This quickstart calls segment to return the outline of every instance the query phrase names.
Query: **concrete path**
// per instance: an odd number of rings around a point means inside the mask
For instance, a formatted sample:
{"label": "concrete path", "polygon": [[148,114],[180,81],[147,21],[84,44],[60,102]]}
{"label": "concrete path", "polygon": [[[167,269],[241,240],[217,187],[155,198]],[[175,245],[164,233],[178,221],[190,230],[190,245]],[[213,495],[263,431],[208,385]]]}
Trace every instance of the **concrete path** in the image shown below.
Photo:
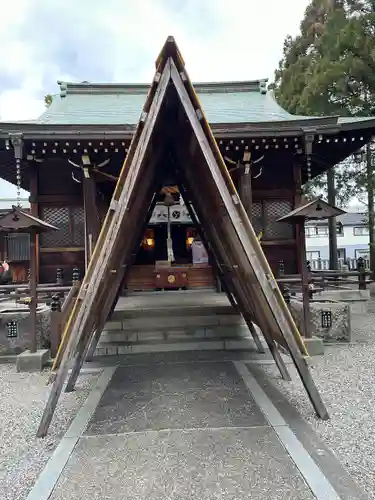
{"label": "concrete path", "polygon": [[29,495],[28,500],[101,500],[108,499],[147,500],[264,499],[333,500],[366,499],[328,449],[320,442],[307,424],[262,374],[260,364],[272,362],[251,353],[238,354],[231,360],[228,353],[216,352],[190,356],[186,353],[160,354],[156,357],[134,356],[124,358],[118,367],[104,367],[97,386],[81,410]]}

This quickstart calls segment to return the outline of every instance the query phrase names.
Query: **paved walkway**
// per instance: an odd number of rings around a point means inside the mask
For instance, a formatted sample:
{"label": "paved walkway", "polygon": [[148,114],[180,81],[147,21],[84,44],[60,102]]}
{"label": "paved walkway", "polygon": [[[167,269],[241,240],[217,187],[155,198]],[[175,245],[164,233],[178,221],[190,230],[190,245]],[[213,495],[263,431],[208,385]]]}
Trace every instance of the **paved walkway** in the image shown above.
{"label": "paved walkway", "polygon": [[254,353],[235,354],[225,353],[169,353],[157,356],[127,356],[118,367],[103,367],[97,387],[81,410],[30,494],[27,500],[96,500],[113,499],[142,500],[165,499],[174,500],[234,499],[363,500],[367,498],[357,488],[329,450],[319,441],[311,429],[262,374],[259,364],[272,362]]}

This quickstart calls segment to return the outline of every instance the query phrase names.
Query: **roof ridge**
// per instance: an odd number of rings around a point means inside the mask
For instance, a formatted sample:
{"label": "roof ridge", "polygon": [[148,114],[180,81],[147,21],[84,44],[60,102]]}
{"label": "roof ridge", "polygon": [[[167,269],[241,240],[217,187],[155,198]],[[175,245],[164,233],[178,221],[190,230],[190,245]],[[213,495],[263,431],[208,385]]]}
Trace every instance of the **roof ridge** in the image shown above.
{"label": "roof ridge", "polygon": [[[60,97],[65,97],[69,94],[91,95],[96,94],[146,94],[151,86],[147,83],[122,83],[116,82],[112,83],[104,82],[90,82],[86,81],[80,82],[73,82],[57,81],[60,88]],[[193,84],[196,90],[200,93],[205,93],[252,92],[259,92],[263,94],[267,93],[267,86],[268,78],[263,79],[234,81],[202,82],[198,82]]]}

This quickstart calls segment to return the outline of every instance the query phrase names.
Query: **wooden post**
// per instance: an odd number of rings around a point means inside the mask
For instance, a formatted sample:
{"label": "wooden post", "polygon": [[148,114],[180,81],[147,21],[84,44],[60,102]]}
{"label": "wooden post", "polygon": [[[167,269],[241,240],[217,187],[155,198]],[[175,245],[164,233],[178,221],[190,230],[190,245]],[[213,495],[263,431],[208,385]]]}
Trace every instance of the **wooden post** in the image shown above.
{"label": "wooden post", "polygon": [[305,228],[305,220],[301,220],[299,223],[299,246],[301,254],[301,260],[302,288],[303,310],[303,334],[306,339],[311,338],[310,320],[309,289],[309,271],[307,266],[306,255]]}
{"label": "wooden post", "polygon": [[[294,199],[293,210],[301,205],[302,195],[302,189],[301,168],[299,164],[294,164],[293,169],[293,177],[295,189],[294,194]],[[298,221],[295,225],[295,237],[296,243],[297,263],[297,267],[296,272],[302,275],[302,269],[304,260],[303,258],[302,251],[300,247],[300,224]]]}
{"label": "wooden post", "polygon": [[[338,269],[338,263],[337,240],[337,230],[336,217],[331,217],[328,219],[329,239],[329,269],[336,270]],[[327,185],[328,203],[333,206],[335,206],[336,202],[335,177],[334,170],[335,169],[331,168],[327,171]]]}
{"label": "wooden post", "polygon": [[31,336],[30,341],[30,352],[35,353],[37,349],[37,250],[36,231],[32,230],[30,234],[30,300],[30,332]]}
{"label": "wooden post", "polygon": [[[30,163],[30,211],[32,216],[39,218],[39,208],[37,200],[38,196],[38,171],[36,163],[32,162],[34,163]],[[35,269],[37,281],[39,281],[39,234],[35,234],[35,250],[36,258],[35,262],[36,270]]]}
{"label": "wooden post", "polygon": [[55,294],[52,298],[51,306],[50,321],[50,346],[51,356],[53,359],[56,355],[60,344],[61,338],[61,302],[59,294]]}
{"label": "wooden post", "polygon": [[239,192],[240,198],[244,208],[251,222],[252,212],[252,193],[251,170],[251,166],[249,162],[244,165],[244,171],[240,179]]}
{"label": "wooden post", "polygon": [[[62,268],[58,268],[56,271],[56,284],[59,286],[63,286],[64,284],[64,275],[63,270]],[[62,298],[64,298],[64,292],[60,292],[58,295]]]}
{"label": "wooden post", "polygon": [[85,252],[86,270],[94,248],[100,232],[100,212],[97,204],[96,195],[96,184],[90,172],[89,168],[83,167],[84,174],[83,187],[84,208],[85,226]]}
{"label": "wooden post", "polygon": [[358,286],[359,290],[365,290],[366,288],[366,277],[365,262],[363,258],[364,257],[359,257],[357,261],[357,269],[359,273],[358,278]]}

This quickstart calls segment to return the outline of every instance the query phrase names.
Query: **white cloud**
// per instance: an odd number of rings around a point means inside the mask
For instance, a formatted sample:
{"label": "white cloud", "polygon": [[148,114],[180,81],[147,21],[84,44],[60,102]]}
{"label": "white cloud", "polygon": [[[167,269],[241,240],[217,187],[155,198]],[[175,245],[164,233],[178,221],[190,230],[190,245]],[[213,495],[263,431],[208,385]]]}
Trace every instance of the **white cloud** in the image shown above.
{"label": "white cloud", "polygon": [[308,0],[184,0],[143,0],[139,3],[132,0],[107,0],[103,2],[93,2],[89,0],[56,0],[50,3],[43,0],[16,0],[2,7],[2,29],[0,33],[0,119],[5,120],[29,119],[37,116],[43,109],[43,94],[57,92],[56,80],[61,79],[128,81],[150,81],[154,70],[154,61],[167,35],[174,35],[183,55],[191,78],[196,81],[253,79],[272,76],[281,56],[284,38],[288,34],[296,35]]}
{"label": "white cloud", "polygon": [[1,112],[0,114],[1,120],[6,121],[32,120],[41,115],[45,109],[44,106],[43,100],[36,98],[24,89],[14,91],[10,90],[3,92],[0,96],[0,108]]}

